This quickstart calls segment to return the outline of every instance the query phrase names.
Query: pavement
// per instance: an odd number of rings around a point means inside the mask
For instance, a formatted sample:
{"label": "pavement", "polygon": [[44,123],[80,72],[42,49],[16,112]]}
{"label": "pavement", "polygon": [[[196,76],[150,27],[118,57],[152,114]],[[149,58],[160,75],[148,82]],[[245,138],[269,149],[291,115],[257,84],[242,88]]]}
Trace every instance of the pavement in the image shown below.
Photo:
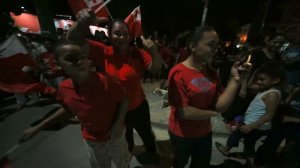
{"label": "pavement", "polygon": [[[18,142],[21,133],[33,123],[43,117],[48,113],[58,108],[57,105],[50,104],[46,104],[38,106],[31,105],[17,112],[13,112],[16,107],[15,100],[12,96],[4,100],[8,104],[0,109],[1,118],[0,123],[0,130],[1,134],[0,143],[0,156],[8,155],[12,168],[84,168],[89,167],[89,163],[87,154],[80,132],[80,124],[73,124],[67,125],[58,130],[52,131],[42,131],[32,139],[18,146],[15,146]],[[170,167],[172,156],[167,128],[169,113],[169,108],[160,108],[160,96],[153,94],[153,90],[160,86],[158,81],[151,83],[144,83],[143,85],[150,107],[152,127],[156,137],[158,149],[162,156],[163,163],[158,167]],[[213,142],[218,141],[225,144],[229,132],[225,129],[224,124],[220,116],[212,118],[213,128]],[[221,164],[226,158],[221,155],[213,145],[211,164]],[[140,154],[143,150],[141,141],[137,134],[135,133],[134,137],[136,145],[135,152]],[[133,156],[130,167],[142,166],[140,165],[135,157]],[[241,151],[241,148],[237,148],[232,151]],[[6,113],[9,115],[2,115]]]}

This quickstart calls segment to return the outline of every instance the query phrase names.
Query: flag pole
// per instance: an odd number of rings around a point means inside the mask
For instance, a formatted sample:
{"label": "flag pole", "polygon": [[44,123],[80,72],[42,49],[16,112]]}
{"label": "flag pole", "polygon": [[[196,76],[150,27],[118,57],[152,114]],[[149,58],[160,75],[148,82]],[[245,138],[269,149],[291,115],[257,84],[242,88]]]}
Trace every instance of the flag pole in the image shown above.
{"label": "flag pole", "polygon": [[113,18],[109,10],[107,10],[109,15],[110,19],[113,20]]}
{"label": "flag pole", "polygon": [[[113,18],[109,10],[107,10],[109,15],[109,17],[112,21],[113,19]],[[112,0],[108,0],[110,1]]]}
{"label": "flag pole", "polygon": [[201,26],[205,25],[206,18],[208,10],[208,6],[209,0],[204,0],[204,7],[202,17]]}
{"label": "flag pole", "polygon": [[98,7],[95,11],[95,13],[96,13],[109,3],[111,0],[108,0],[106,1]]}

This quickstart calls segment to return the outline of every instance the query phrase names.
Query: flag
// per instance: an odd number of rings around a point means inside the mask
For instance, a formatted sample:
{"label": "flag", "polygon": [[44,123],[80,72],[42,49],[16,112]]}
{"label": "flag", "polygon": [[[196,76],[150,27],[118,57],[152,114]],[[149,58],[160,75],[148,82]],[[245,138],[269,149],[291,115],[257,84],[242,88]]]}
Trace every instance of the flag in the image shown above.
{"label": "flag", "polygon": [[124,21],[128,26],[130,35],[132,36],[130,37],[138,37],[142,35],[143,34],[142,29],[141,17],[140,6],[138,6],[138,7],[134,9]]}
{"label": "flag", "polygon": [[0,45],[0,58],[6,58],[16,54],[22,53],[23,54],[27,54],[28,52],[27,50],[16,36],[14,33],[13,35],[12,35]]}
{"label": "flag", "polygon": [[26,49],[16,36],[14,34],[5,41],[0,45],[0,90],[12,93],[27,93],[35,91],[47,94],[51,93],[55,93],[55,89],[47,86],[46,84],[39,82],[33,78],[26,72],[24,72],[24,69],[28,69],[29,67],[32,69],[37,69],[38,67],[37,63],[29,56]]}
{"label": "flag", "polygon": [[[76,15],[78,11],[82,10],[80,9],[89,8],[94,10],[94,11],[98,9],[104,2],[103,0],[68,0],[68,2],[74,14]],[[110,14],[106,6],[100,9],[100,10],[96,12],[96,16],[101,17],[108,17]]]}

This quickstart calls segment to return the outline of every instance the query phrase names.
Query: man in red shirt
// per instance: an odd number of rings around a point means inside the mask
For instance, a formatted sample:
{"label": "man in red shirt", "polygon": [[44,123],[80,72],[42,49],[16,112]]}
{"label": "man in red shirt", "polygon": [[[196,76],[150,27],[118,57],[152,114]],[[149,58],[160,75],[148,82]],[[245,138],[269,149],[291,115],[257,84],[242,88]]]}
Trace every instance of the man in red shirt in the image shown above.
{"label": "man in red shirt", "polygon": [[96,69],[92,62],[85,57],[79,45],[69,41],[64,41],[56,47],[56,55],[65,72],[70,78],[62,82],[59,87],[59,92],[58,99],[63,106],[54,114],[37,125],[25,131],[22,140],[26,140],[48,125],[53,122],[58,118],[68,114],[71,112],[77,116],[81,123],[81,127],[82,135],[86,143],[89,154],[91,165],[94,168],[102,167],[107,168],[111,167],[111,161],[114,161],[118,168],[126,168],[129,166],[130,158],[130,154],[127,148],[127,143],[125,139],[125,131],[123,131],[123,123],[129,101],[124,90],[118,81],[113,77],[105,73],[96,73]]}

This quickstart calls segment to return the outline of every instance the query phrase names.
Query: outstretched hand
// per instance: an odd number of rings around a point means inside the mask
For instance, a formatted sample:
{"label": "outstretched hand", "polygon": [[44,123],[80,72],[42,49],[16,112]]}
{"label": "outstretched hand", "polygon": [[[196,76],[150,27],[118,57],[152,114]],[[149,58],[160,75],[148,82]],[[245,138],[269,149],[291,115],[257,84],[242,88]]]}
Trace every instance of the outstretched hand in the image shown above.
{"label": "outstretched hand", "polygon": [[36,127],[32,127],[28,129],[23,132],[21,138],[20,137],[19,142],[24,142],[28,140],[37,134],[40,130]]}

